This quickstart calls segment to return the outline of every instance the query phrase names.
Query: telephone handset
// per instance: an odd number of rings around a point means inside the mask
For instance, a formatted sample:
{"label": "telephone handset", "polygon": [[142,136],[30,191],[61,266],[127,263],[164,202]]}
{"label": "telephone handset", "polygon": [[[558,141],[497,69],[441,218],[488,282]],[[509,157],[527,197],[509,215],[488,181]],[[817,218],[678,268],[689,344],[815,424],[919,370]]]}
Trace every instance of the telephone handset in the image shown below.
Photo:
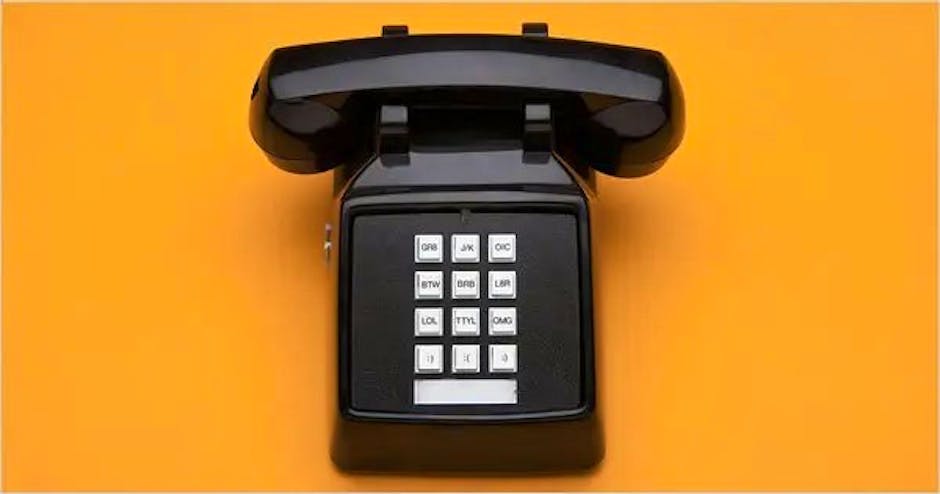
{"label": "telephone handset", "polygon": [[522,35],[409,35],[405,26],[386,26],[381,37],[278,48],[267,59],[251,93],[250,128],[254,139],[274,164],[293,173],[316,173],[334,169],[337,229],[327,226],[326,258],[337,278],[338,410],[331,455],[338,467],[351,470],[535,471],[589,468],[603,457],[602,435],[596,414],[589,208],[594,170],[620,177],[638,177],[655,171],[681,142],[684,124],[682,95],[678,80],[664,56],[655,51],[549,37],[545,24],[525,24]]}

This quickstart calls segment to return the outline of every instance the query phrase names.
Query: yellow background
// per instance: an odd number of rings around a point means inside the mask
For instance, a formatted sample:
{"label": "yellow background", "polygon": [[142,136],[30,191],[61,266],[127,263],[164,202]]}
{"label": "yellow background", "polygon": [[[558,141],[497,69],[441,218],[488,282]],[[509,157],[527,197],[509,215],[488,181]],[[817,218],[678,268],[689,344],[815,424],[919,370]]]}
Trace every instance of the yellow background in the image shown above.
{"label": "yellow background", "polygon": [[[381,5],[6,5],[3,35],[3,468],[5,489],[936,489],[936,479],[936,9],[935,5]],[[321,236],[330,201],[331,176],[290,176],[267,163],[248,136],[247,115],[250,88],[263,59],[276,46],[377,34],[382,23],[408,23],[414,32],[516,32],[522,20],[547,20],[555,35],[650,47],[667,53],[683,81],[688,109],[687,139],[669,164],[655,175],[630,182],[601,177],[595,220],[599,401],[608,441],[606,461],[586,475],[527,478],[424,478],[346,475],[335,471],[327,457],[334,375]]]}

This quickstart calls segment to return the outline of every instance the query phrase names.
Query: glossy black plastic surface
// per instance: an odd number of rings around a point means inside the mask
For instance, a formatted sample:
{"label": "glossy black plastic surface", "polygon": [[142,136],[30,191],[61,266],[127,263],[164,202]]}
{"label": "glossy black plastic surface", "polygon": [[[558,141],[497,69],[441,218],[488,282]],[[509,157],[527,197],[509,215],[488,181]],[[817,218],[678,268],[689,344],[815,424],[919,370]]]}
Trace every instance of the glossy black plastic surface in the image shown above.
{"label": "glossy black plastic surface", "polygon": [[[593,316],[588,204],[581,193],[570,193],[563,188],[554,193],[501,190],[474,190],[469,186],[464,190],[371,194],[344,199],[341,217],[342,244],[339,256],[339,410],[331,448],[331,458],[341,469],[361,471],[464,471],[519,472],[581,470],[595,466],[604,455],[604,440],[595,407]],[[566,259],[564,268],[577,273],[578,286],[553,295],[541,291],[557,289],[532,277],[513,304],[532,317],[540,302],[552,303],[558,296],[575,297],[570,301],[577,314],[568,314],[556,329],[562,332],[574,331],[578,343],[558,341],[550,338],[519,339],[521,365],[532,365],[531,372],[520,369],[520,406],[447,407],[407,406],[405,410],[376,410],[389,402],[386,393],[395,394],[395,381],[413,379],[411,367],[395,371],[370,369],[373,382],[364,384],[356,379],[356,353],[374,363],[385,358],[355,350],[354,311],[358,310],[354,298],[382,295],[389,304],[402,303],[387,295],[395,289],[395,277],[359,281],[355,288],[352,275],[359,251],[353,233],[355,218],[379,214],[397,214],[378,243],[410,242],[413,232],[396,224],[410,216],[419,223],[427,215],[451,214],[466,209],[482,212],[473,228],[505,228],[487,212],[512,215],[533,213],[569,216],[577,231],[528,231],[538,243],[556,241],[576,245],[576,259]],[[554,383],[559,371],[548,356],[532,352],[542,343],[550,353],[565,353],[564,358],[578,362],[579,369],[572,374],[573,382]],[[557,400],[537,388],[561,383],[561,391],[578,388],[578,400]],[[397,341],[371,341],[393,353],[402,351],[415,340],[410,335]],[[411,327],[404,313],[398,318],[393,313],[380,315],[392,322],[381,327]],[[366,393],[375,406],[357,402],[356,394]],[[371,261],[394,263],[395,249],[390,254]],[[527,329],[534,331],[546,329],[541,323]],[[434,228],[436,219],[421,224]],[[377,292],[364,285],[376,284]],[[403,264],[414,270],[411,260]],[[533,223],[531,229],[546,228]],[[546,240],[555,234],[562,238]],[[404,303],[409,309],[415,302]]]}
{"label": "glossy black plastic surface", "polygon": [[378,115],[381,105],[405,105],[414,116],[443,107],[501,111],[522,116],[526,104],[549,104],[555,139],[554,152],[575,168],[590,167],[611,175],[628,177],[644,175],[656,169],[679,144],[684,126],[681,88],[667,60],[657,51],[541,36],[471,35],[404,35],[339,41],[275,49],[265,64],[252,92],[250,124],[253,137],[273,162],[285,170],[300,173],[317,173],[342,165],[353,167],[363,164],[375,153]]}

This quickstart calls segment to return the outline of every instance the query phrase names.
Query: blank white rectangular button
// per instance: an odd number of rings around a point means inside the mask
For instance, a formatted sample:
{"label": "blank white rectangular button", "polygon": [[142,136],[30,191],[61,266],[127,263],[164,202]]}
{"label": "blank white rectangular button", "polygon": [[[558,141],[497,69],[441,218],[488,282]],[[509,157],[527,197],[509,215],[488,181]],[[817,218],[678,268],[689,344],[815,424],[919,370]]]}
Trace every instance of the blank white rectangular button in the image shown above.
{"label": "blank white rectangular button", "polygon": [[443,308],[415,308],[415,336],[442,336],[443,332]]}
{"label": "blank white rectangular button", "polygon": [[488,259],[490,263],[508,263],[515,262],[516,258],[516,234],[492,234],[488,236]]}
{"label": "blank white rectangular button", "polygon": [[458,345],[452,345],[452,371],[455,373],[478,373],[480,370],[479,345]]}
{"label": "blank white rectangular button", "polygon": [[440,271],[417,271],[415,274],[415,299],[443,299],[443,273]]}
{"label": "blank white rectangular button", "polygon": [[443,345],[415,345],[415,373],[420,374],[437,374],[443,372]]}
{"label": "blank white rectangular button", "polygon": [[479,271],[452,271],[452,299],[480,299],[480,275]]}
{"label": "blank white rectangular button", "polygon": [[506,344],[502,345],[489,345],[489,371],[495,373],[513,373],[517,371],[517,356],[516,345],[512,344]]}
{"label": "blank white rectangular button", "polygon": [[456,307],[452,309],[452,315],[451,319],[452,325],[452,334],[455,336],[479,336],[480,332],[480,308],[476,307]]}
{"label": "blank white rectangular button", "polygon": [[512,379],[420,379],[414,381],[414,404],[419,405],[470,405],[493,404],[516,404],[518,400],[517,381]]}
{"label": "blank white rectangular button", "polygon": [[452,262],[457,263],[478,263],[480,259],[479,234],[455,234],[451,236],[452,241],[451,244]]}
{"label": "blank white rectangular button", "polygon": [[443,235],[415,235],[414,239],[415,259],[415,263],[439,263],[443,261]]}
{"label": "blank white rectangular button", "polygon": [[489,290],[488,294],[490,299],[516,299],[516,271],[490,271],[488,275],[489,277]]}
{"label": "blank white rectangular button", "polygon": [[516,307],[490,307],[488,314],[488,331],[491,336],[512,336],[516,335]]}

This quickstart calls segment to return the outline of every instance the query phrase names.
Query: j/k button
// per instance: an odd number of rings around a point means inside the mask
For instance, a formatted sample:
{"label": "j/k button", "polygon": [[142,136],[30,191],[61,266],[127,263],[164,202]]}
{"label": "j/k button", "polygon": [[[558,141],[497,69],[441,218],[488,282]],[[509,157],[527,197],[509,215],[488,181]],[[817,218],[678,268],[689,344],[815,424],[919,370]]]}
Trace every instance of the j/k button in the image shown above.
{"label": "j/k button", "polygon": [[479,262],[480,258],[479,239],[479,235],[475,234],[453,234],[451,245],[452,262],[457,263],[474,263]]}

